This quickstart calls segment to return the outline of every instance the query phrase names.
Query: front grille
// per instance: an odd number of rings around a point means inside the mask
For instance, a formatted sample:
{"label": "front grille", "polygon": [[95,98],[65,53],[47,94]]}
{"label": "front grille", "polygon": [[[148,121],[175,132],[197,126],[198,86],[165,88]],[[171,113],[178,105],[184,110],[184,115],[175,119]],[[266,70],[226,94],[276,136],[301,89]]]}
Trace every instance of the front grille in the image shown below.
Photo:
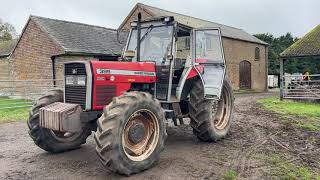
{"label": "front grille", "polygon": [[[65,88],[65,102],[67,103],[80,104],[83,109],[87,108],[86,107],[86,86],[82,86],[66,85]],[[70,64],[65,64],[65,75],[71,76],[69,75],[75,76],[82,75],[86,75],[86,71],[85,64],[83,63],[68,63]]]}
{"label": "front grille", "polygon": [[97,106],[101,106],[108,105],[112,100],[112,98],[116,96],[116,86],[101,86],[101,85],[96,87],[96,104]]}
{"label": "front grille", "polygon": [[70,64],[65,64],[65,75],[86,75],[86,71],[85,64],[83,63],[68,63]]}
{"label": "front grille", "polygon": [[65,102],[67,103],[80,104],[83,109],[85,108],[86,102],[86,87],[84,86],[66,86],[65,89]]}

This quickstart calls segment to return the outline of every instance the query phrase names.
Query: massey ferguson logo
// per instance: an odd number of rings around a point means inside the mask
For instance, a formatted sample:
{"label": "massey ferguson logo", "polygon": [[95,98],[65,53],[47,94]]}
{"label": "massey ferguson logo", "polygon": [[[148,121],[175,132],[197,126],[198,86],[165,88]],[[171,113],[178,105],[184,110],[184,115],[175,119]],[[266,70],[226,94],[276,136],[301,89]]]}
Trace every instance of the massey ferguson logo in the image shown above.
{"label": "massey ferguson logo", "polygon": [[77,74],[77,69],[72,69],[72,74]]}
{"label": "massey ferguson logo", "polygon": [[96,70],[97,74],[110,74],[110,69],[98,69]]}

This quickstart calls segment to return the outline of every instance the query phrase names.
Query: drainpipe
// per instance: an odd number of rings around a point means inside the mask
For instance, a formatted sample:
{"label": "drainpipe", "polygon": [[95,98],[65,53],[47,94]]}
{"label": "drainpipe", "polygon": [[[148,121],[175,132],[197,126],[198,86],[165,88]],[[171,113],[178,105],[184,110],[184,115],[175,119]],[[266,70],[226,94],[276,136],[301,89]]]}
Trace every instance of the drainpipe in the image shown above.
{"label": "drainpipe", "polygon": [[52,63],[52,72],[53,86],[56,87],[56,79],[55,64],[55,56],[53,56],[51,57]]}

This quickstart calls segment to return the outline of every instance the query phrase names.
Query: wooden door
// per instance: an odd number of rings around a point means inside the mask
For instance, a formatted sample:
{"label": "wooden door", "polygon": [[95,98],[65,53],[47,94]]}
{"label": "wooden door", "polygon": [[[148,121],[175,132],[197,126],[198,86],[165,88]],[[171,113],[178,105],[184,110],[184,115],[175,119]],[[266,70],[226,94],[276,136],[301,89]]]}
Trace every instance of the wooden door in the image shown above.
{"label": "wooden door", "polygon": [[249,61],[243,60],[245,61],[241,61],[239,65],[239,77],[240,83],[239,81],[240,89],[251,89],[251,63]]}

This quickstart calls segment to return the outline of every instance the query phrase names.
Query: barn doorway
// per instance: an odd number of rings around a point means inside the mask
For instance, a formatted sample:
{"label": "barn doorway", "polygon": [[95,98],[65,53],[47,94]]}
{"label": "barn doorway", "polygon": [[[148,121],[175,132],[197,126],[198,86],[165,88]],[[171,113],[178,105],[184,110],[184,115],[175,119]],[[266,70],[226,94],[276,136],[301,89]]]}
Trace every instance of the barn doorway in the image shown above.
{"label": "barn doorway", "polygon": [[249,61],[243,60],[245,61],[241,61],[239,65],[239,81],[240,89],[251,89],[251,63]]}

